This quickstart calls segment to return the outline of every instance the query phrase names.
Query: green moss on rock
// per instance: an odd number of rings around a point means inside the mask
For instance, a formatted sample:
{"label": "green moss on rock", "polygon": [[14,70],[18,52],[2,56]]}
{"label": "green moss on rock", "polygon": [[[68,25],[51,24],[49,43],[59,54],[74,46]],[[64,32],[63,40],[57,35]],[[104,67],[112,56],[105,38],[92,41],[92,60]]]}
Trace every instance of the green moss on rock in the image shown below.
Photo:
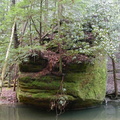
{"label": "green moss on rock", "polygon": [[19,64],[19,68],[21,72],[38,72],[42,70],[43,70],[43,67],[44,69],[47,65],[48,61],[46,59],[40,58],[36,56],[37,57],[30,57],[27,62],[21,62],[23,63]]}
{"label": "green moss on rock", "polygon": [[[64,88],[67,90],[63,93],[67,96],[69,103],[67,107],[70,109],[82,108],[95,106],[99,104],[104,100],[106,89],[106,62],[105,58],[104,59],[100,57],[99,57],[95,59],[94,64],[87,63],[73,64],[68,65],[64,70],[65,75],[63,84],[63,88]],[[56,99],[56,95],[61,92],[58,90],[60,89],[61,81],[62,78],[57,76],[52,75],[48,75],[39,77],[34,77],[34,73],[21,73],[20,77],[19,78],[18,92],[17,94],[20,102],[31,104],[33,104],[41,107],[42,108],[50,108],[50,101],[54,99]]]}
{"label": "green moss on rock", "polygon": [[81,63],[78,63],[80,64],[75,63],[67,65],[63,70],[64,73],[69,73],[67,72],[71,73],[75,73],[79,72],[77,73],[82,72],[86,72],[87,66],[88,65],[91,63],[85,62]]}
{"label": "green moss on rock", "polygon": [[20,76],[22,77],[19,78],[19,86],[22,88],[32,89],[30,88],[34,89],[45,90],[58,90],[60,86],[61,78],[59,77],[57,77],[50,75],[39,77],[34,78],[34,73],[32,77],[31,74],[27,74],[23,73],[25,74]]}

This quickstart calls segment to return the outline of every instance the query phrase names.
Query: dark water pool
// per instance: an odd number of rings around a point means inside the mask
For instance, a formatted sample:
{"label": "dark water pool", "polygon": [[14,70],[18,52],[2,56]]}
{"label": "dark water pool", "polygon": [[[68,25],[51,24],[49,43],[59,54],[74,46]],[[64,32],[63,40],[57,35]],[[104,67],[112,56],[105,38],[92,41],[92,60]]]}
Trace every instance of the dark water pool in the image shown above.
{"label": "dark water pool", "polygon": [[[89,109],[73,111],[67,111],[63,114],[58,117],[58,120],[120,120],[120,103],[116,103],[112,102],[113,103],[109,103],[106,107],[105,105],[101,105],[100,107]],[[1,105],[0,108],[0,120],[56,120],[56,116],[55,112],[44,111],[44,112],[36,108],[30,107],[31,106],[19,105],[9,106],[5,105]]]}

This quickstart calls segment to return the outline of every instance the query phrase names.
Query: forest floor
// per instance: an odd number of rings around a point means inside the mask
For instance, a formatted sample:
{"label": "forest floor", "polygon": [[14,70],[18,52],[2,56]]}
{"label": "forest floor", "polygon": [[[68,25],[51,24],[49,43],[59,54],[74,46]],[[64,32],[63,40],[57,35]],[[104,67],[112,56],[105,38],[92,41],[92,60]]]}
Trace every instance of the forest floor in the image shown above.
{"label": "forest floor", "polygon": [[13,87],[9,88],[6,87],[2,88],[2,92],[0,96],[0,104],[7,104],[5,105],[9,104],[13,104],[17,103],[17,100],[16,93],[17,92],[13,91]]}
{"label": "forest floor", "polygon": [[[0,104],[10,104],[8,105],[13,104],[17,103],[17,100],[16,93],[17,92],[13,91],[13,87],[9,88],[5,87],[2,89],[2,92],[0,96]],[[110,58],[108,58],[108,61],[107,68],[109,72],[108,73],[107,88],[106,90],[107,94],[113,93],[114,91],[114,85],[113,78],[112,67],[112,63]],[[117,71],[116,76],[117,74],[117,78],[120,78],[120,62],[116,62],[116,67]],[[120,80],[117,81],[118,85],[118,90],[120,93]],[[116,54],[117,60],[120,59],[120,53],[118,53]]]}

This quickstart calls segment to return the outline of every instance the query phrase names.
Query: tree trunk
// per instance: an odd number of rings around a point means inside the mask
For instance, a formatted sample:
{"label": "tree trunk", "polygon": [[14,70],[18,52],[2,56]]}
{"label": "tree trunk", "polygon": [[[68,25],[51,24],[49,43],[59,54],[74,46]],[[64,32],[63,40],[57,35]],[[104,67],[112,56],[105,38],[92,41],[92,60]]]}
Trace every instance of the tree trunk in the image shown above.
{"label": "tree trunk", "polygon": [[116,71],[115,61],[114,58],[111,58],[113,67],[113,75],[114,85],[115,95],[116,99],[118,96],[118,89],[117,84]]}
{"label": "tree trunk", "polygon": [[6,54],[6,55],[3,68],[2,71],[0,82],[0,92],[2,92],[2,85],[4,80],[4,76],[6,71],[7,64],[10,51],[11,46],[12,44],[14,33],[15,28],[15,24],[14,22],[12,29],[11,37],[10,40]]}
{"label": "tree trunk", "polygon": [[12,0],[12,5],[15,5],[16,1],[14,0]]}
{"label": "tree trunk", "polygon": [[42,9],[43,5],[43,0],[41,0],[40,3],[40,28],[39,41],[40,46],[42,43],[42,38],[41,40],[42,34],[42,11],[43,13]]}
{"label": "tree trunk", "polygon": [[32,32],[31,34],[32,30],[32,28],[31,19],[29,23],[30,36],[30,44],[32,47]]}
{"label": "tree trunk", "polygon": [[44,25],[45,23],[44,31],[46,34],[47,30],[48,18],[48,0],[45,0],[45,8],[46,10],[44,16]]}
{"label": "tree trunk", "polygon": [[[17,24],[15,24],[14,31],[14,47],[15,49],[18,48],[19,44],[17,32]],[[12,6],[15,6],[16,1],[14,0],[12,0]]]}
{"label": "tree trunk", "polygon": [[17,32],[17,24],[15,24],[14,33],[14,47],[15,49],[18,48],[19,44]]}

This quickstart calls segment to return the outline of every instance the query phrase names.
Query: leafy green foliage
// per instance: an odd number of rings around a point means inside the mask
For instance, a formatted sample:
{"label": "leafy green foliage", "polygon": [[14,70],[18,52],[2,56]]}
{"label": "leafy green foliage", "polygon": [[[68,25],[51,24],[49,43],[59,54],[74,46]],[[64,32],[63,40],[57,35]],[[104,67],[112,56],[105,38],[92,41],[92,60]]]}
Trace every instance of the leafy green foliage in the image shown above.
{"label": "leafy green foliage", "polygon": [[[118,38],[120,19],[119,14],[119,4],[114,4],[106,2],[102,3],[99,1],[89,0],[67,0],[69,1],[64,0],[60,2],[56,2],[52,0],[48,2],[48,6],[44,1],[42,4],[42,8],[39,0],[21,0],[14,6],[10,7],[10,1],[5,0],[1,1],[0,14],[0,34],[1,32],[0,41],[0,48],[1,54],[0,61],[1,63],[0,68],[1,68],[6,52],[6,48],[7,48],[10,36],[11,27],[13,23],[14,18],[18,19],[17,20],[17,32],[20,44],[18,49],[15,50],[12,46],[11,54],[9,61],[9,65],[15,62],[19,62],[24,59],[31,54],[29,51],[34,50],[43,50],[58,47],[59,44],[64,52],[65,51],[70,54],[83,54],[91,56],[98,54],[102,55],[103,51],[109,55],[112,56],[117,47],[118,43]],[[42,40],[42,45],[38,44],[40,39]],[[40,20],[40,16],[42,16],[42,20]]]}

